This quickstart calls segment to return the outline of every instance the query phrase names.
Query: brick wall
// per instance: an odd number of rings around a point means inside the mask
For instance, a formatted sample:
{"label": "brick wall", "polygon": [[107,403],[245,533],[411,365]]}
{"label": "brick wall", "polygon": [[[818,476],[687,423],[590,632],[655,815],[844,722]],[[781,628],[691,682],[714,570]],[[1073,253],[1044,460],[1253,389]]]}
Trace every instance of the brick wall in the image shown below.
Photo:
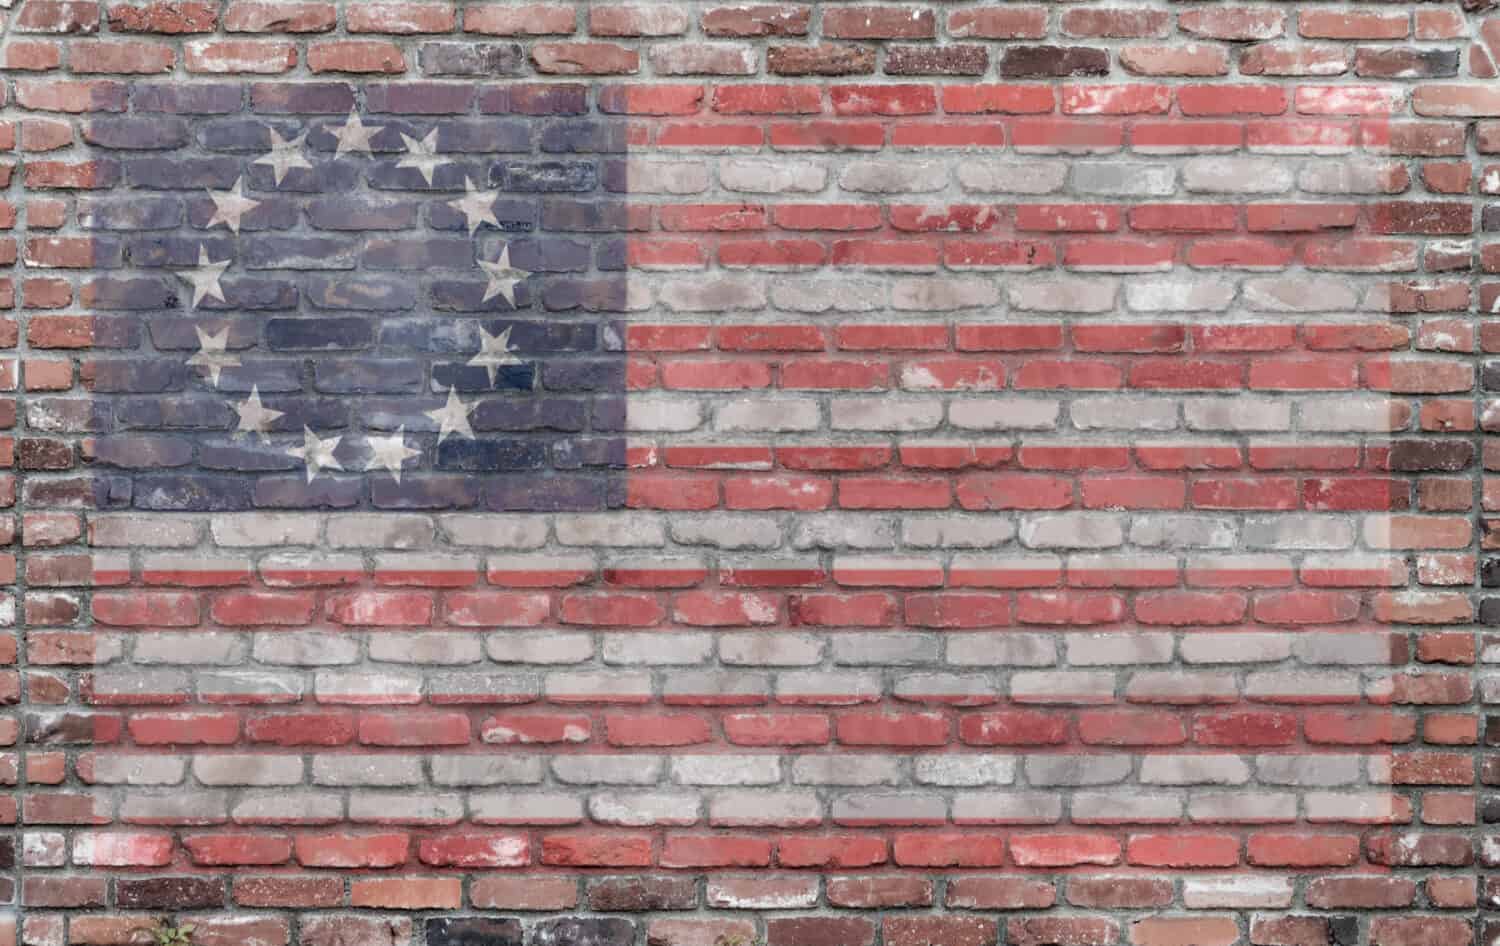
{"label": "brick wall", "polygon": [[1500,195],[1500,19],[1478,3],[727,3],[15,2],[2,45],[0,244],[9,593],[0,821],[0,946],[137,945],[163,922],[204,946],[1351,946],[1500,944],[1496,796],[1483,705],[1497,698],[1488,567],[1493,367]]}

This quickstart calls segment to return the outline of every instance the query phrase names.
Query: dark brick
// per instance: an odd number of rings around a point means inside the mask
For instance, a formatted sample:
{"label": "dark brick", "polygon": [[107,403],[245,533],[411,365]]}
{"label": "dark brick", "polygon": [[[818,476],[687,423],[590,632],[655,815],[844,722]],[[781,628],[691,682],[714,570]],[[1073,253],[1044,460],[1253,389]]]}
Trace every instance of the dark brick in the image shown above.
{"label": "dark brick", "polygon": [[269,131],[274,130],[286,140],[292,140],[301,134],[301,124],[293,120],[274,121],[238,117],[230,119],[203,121],[197,125],[199,138],[204,148],[213,151],[241,152],[259,157],[268,151],[271,140]]}
{"label": "dark brick", "polygon": [[82,364],[80,374],[84,386],[96,394],[111,393],[161,393],[182,390],[186,376],[186,366],[162,358],[148,361],[134,360],[87,361]]}
{"label": "dark brick", "polygon": [[546,446],[540,441],[448,438],[438,446],[436,453],[436,468],[443,471],[471,473],[539,469],[545,464],[547,457]]}
{"label": "dark brick", "polygon": [[295,286],[283,280],[242,277],[220,283],[226,299],[221,301],[205,298],[198,308],[205,311],[226,310],[283,310],[296,308],[298,301],[298,293]]}
{"label": "dark brick", "polygon": [[379,342],[382,347],[441,353],[473,352],[478,350],[479,340],[478,323],[470,320],[402,319],[382,321],[379,328]]}
{"label": "dark brick", "polygon": [[117,149],[158,150],[181,147],[190,141],[189,129],[186,120],[174,118],[117,117],[91,119],[83,125],[83,137],[85,142],[94,146]]}
{"label": "dark brick", "polygon": [[355,103],[353,86],[343,83],[304,83],[263,82],[251,84],[249,99],[254,111],[275,114],[325,114],[346,115]]}
{"label": "dark brick", "polygon": [[[535,238],[509,241],[511,263],[524,271],[536,273],[559,272],[580,272],[588,269],[592,258],[590,243],[560,238]],[[486,256],[498,255],[498,251]]]}
{"label": "dark brick", "polygon": [[524,398],[505,397],[485,399],[476,404],[470,416],[471,424],[475,431],[513,431],[546,430],[573,432],[583,430],[587,420],[588,402],[581,399],[541,396]]}
{"label": "dark brick", "polygon": [[459,392],[514,391],[532,391],[535,386],[536,367],[532,364],[497,366],[493,385],[485,368],[478,366],[471,367],[462,362],[433,365],[432,381],[434,387],[443,390],[453,385]]}
{"label": "dark brick", "polygon": [[17,459],[20,469],[31,471],[53,471],[70,469],[74,464],[74,454],[72,446],[65,441],[37,438],[24,438],[19,441],[17,449]]}
{"label": "dark brick", "polygon": [[272,423],[271,432],[288,432],[300,435],[304,425],[320,431],[338,431],[348,426],[353,403],[349,399],[325,397],[282,396],[266,399],[265,405],[284,412],[284,416]]}
{"label": "dark brick", "polygon": [[114,417],[125,429],[184,429],[223,430],[237,417],[222,397],[188,397],[129,397],[115,401]]}
{"label": "dark brick", "polygon": [[402,82],[398,83],[372,83],[365,87],[366,107],[370,113],[429,114],[460,114],[470,111],[475,95],[473,83]]}
{"label": "dark brick", "polygon": [[585,359],[574,357],[541,362],[543,388],[556,391],[622,391],[625,384],[625,367],[620,361],[601,359]]}
{"label": "dark brick", "polygon": [[171,308],[178,304],[177,289],[163,279],[99,277],[86,284],[80,294],[80,300],[89,307],[110,310],[137,310]]}
{"label": "dark brick", "polygon": [[1458,49],[1378,48],[1359,48],[1355,55],[1355,73],[1361,77],[1392,79],[1413,79],[1457,76],[1460,56]]}
{"label": "dark brick", "polygon": [[616,278],[602,279],[561,279],[549,281],[543,295],[543,306],[550,311],[564,311],[576,309],[593,312],[623,312],[627,310],[628,293],[624,281]]}
{"label": "dark brick", "polygon": [[520,920],[513,918],[475,917],[448,917],[428,919],[425,926],[426,946],[522,946],[522,929]]}
{"label": "dark brick", "polygon": [[364,318],[329,318],[279,318],[268,320],[265,330],[266,343],[272,350],[325,350],[356,349],[369,346],[374,341],[374,325]]}
{"label": "dark brick", "polygon": [[497,475],[484,478],[484,506],[493,511],[520,512],[583,512],[622,508],[625,501],[625,486],[617,477],[573,475],[551,478],[532,476],[511,476]]}
{"label": "dark brick", "polygon": [[422,364],[408,359],[365,359],[341,358],[337,359],[318,359],[314,364],[314,388],[320,392],[335,394],[367,394],[416,393],[422,390],[424,376]]}
{"label": "dark brick", "polygon": [[821,44],[816,46],[804,45],[772,46],[767,53],[768,69],[772,74],[790,76],[820,75],[827,76],[869,74],[875,71],[876,53],[873,47],[833,44]]}
{"label": "dark brick", "polygon": [[594,255],[595,265],[599,270],[609,272],[623,272],[629,268],[629,243],[626,239],[610,238],[595,239],[594,246]]}
{"label": "dark brick", "polygon": [[[1486,824],[1493,824],[1500,823],[1500,795],[1486,795],[1481,799],[1479,807],[1481,819]],[[1496,896],[1495,905],[1500,907],[1500,877],[1491,879],[1496,887]]]}
{"label": "dark brick", "polygon": [[1481,583],[1482,587],[1500,587],[1500,557],[1492,557],[1484,560],[1481,564],[1480,571]]}
{"label": "dark brick", "polygon": [[[366,268],[388,270],[471,269],[474,264],[474,246],[472,241],[464,239],[413,236],[398,238],[379,237],[365,240],[360,258]],[[512,263],[521,265],[512,251]]]}
{"label": "dark brick", "polygon": [[374,230],[409,230],[417,225],[420,204],[408,200],[355,197],[329,197],[309,202],[307,209],[309,223],[320,229],[357,231]]}
{"label": "dark brick", "polygon": [[633,877],[607,878],[590,883],[587,896],[590,909],[602,911],[642,911],[695,909],[698,900],[696,880],[689,877]]}
{"label": "dark brick", "polygon": [[165,877],[136,879],[121,878],[116,881],[116,905],[122,909],[148,909],[181,910],[204,909],[220,907],[224,904],[225,890],[223,881],[217,878]]}
{"label": "dark brick", "polygon": [[1489,627],[1500,626],[1500,598],[1486,598],[1481,600],[1478,615],[1478,620],[1481,625]]}
{"label": "dark brick", "polygon": [[376,508],[409,510],[470,508],[478,503],[481,495],[482,479],[468,475],[406,473],[399,483],[389,477],[376,477],[370,482],[371,502]]}
{"label": "dark brick", "polygon": [[1471,442],[1455,440],[1398,440],[1390,445],[1389,460],[1390,469],[1401,472],[1442,471],[1460,471],[1467,468],[1474,459],[1474,447]]}
{"label": "dark brick", "polygon": [[236,83],[174,83],[133,83],[130,92],[131,105],[136,112],[161,112],[179,114],[227,114],[239,111],[244,99],[243,87]]}
{"label": "dark brick", "polygon": [[439,144],[444,153],[528,153],[531,149],[531,138],[535,123],[516,120],[468,120],[449,120],[439,124]]}
{"label": "dark brick", "polygon": [[551,153],[623,153],[629,151],[629,127],[625,123],[602,121],[562,121],[548,124],[543,130],[540,141],[541,151]]}
{"label": "dark brick", "polygon": [[390,280],[367,277],[360,278],[344,277],[339,278],[315,277],[302,283],[308,300],[315,307],[327,309],[385,311],[407,311],[414,307],[416,296],[415,288],[410,281]]}
{"label": "dark brick", "polygon": [[1000,76],[1012,78],[1039,78],[1107,75],[1109,71],[1109,55],[1107,50],[1092,47],[1033,45],[1016,45],[1008,48],[1000,62],[998,69]]}
{"label": "dark brick", "polygon": [[553,446],[553,466],[558,469],[606,468],[623,469],[626,464],[625,440],[613,437],[584,438],[570,438],[555,442]]}
{"label": "dark brick", "polygon": [[422,44],[419,51],[419,65],[424,74],[435,76],[510,76],[522,74],[526,68],[526,59],[523,47],[517,43],[476,44],[434,42]]}
{"label": "dark brick", "polygon": [[78,224],[85,229],[133,231],[176,228],[184,220],[184,202],[178,197],[141,195],[131,198],[81,198],[78,202]]}
{"label": "dark brick", "polygon": [[887,47],[884,70],[888,75],[922,75],[977,76],[985,74],[989,66],[989,54],[985,47],[974,45],[928,46],[910,46],[901,45]]}
{"label": "dark brick", "polygon": [[136,469],[145,469],[184,466],[193,461],[193,443],[181,437],[131,435],[98,437],[92,444],[92,460],[101,464]]}
{"label": "dark brick", "polygon": [[282,445],[262,444],[249,439],[238,442],[208,442],[199,445],[198,463],[206,470],[249,472],[283,472],[302,468],[302,461],[288,454]]}
{"label": "dark brick", "polygon": [[1472,231],[1472,204],[1465,202],[1440,202],[1395,201],[1370,205],[1369,212],[1371,229],[1376,233],[1445,235],[1466,234]]}
{"label": "dark brick", "polygon": [[235,511],[250,508],[250,484],[239,477],[196,474],[164,474],[137,477],[134,482],[134,507],[140,509],[156,511],[206,512]]}
{"label": "dark brick", "polygon": [[639,219],[639,215],[632,215],[630,207],[622,204],[612,203],[605,204],[559,199],[545,201],[542,208],[542,221],[545,229],[581,232],[608,232],[644,229],[645,223]]}
{"label": "dark brick", "polygon": [[351,238],[338,237],[265,235],[241,239],[239,264],[250,269],[277,269],[332,270],[356,268],[359,258],[360,242]]}
{"label": "dark brick", "polygon": [[591,162],[544,162],[530,163],[511,162],[492,166],[490,173],[490,184],[509,191],[524,192],[583,192],[595,190],[599,183],[597,166]]}
{"label": "dark brick", "polygon": [[588,112],[589,87],[581,83],[538,83],[532,84],[484,87],[481,91],[478,103],[480,112],[490,114],[506,113],[534,116],[580,115]]}
{"label": "dark brick", "polygon": [[261,478],[254,484],[253,503],[255,507],[276,509],[329,508],[336,509],[351,508],[359,504],[362,493],[362,478],[355,476],[318,476],[309,484],[301,473],[294,476]]}
{"label": "dark brick", "polygon": [[173,158],[152,157],[131,159],[125,163],[126,178],[132,186],[153,189],[198,189],[205,188],[224,190],[231,188],[242,173],[241,163],[230,157],[198,158]]}

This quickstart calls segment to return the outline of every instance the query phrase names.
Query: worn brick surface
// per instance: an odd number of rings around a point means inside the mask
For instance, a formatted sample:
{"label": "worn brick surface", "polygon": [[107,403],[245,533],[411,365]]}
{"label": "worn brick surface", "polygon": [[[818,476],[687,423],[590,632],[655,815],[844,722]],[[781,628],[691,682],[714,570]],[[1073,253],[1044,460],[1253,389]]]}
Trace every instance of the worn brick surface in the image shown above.
{"label": "worn brick surface", "polygon": [[0,0],[0,439],[4,598],[0,605],[0,946],[142,944],[163,916],[202,946],[1326,946],[1471,946],[1500,942],[1499,677],[1496,487],[1500,332],[1500,13],[1489,3],[997,3],[983,0],[376,2]]}

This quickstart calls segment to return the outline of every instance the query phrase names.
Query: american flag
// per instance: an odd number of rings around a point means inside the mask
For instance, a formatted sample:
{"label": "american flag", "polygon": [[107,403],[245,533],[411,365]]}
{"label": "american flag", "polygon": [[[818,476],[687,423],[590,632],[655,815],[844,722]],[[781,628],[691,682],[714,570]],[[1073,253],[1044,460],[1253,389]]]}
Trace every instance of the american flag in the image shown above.
{"label": "american flag", "polygon": [[[66,152],[25,154],[20,282],[27,379],[70,366],[19,396],[19,502],[29,536],[23,567],[28,749],[69,746],[59,778],[26,776],[20,814],[37,878],[78,869],[114,883],[96,908],[221,910],[228,872],[353,877],[325,907],[426,911],[428,944],[471,941],[444,925],[455,910],[504,909],[577,872],[704,874],[709,907],[795,909],[856,904],[834,874],[942,877],[951,910],[1021,910],[1006,932],[976,913],[973,944],[1119,942],[1117,917],[1050,915],[1060,874],[1076,908],[1109,907],[1117,887],[1187,871],[1182,889],[1133,888],[1122,909],[1212,910],[1174,935],[1238,942],[1237,910],[1342,909],[1389,871],[1471,868],[1462,797],[1475,783],[1473,610],[1476,308],[1473,202],[1439,186],[1456,161],[1442,92],[1389,83],[1152,75],[1147,50],[1110,73],[1111,51],[1014,46],[992,66],[951,50],[940,68],[883,47],[884,77],[820,77],[809,45],[766,58],[715,30],[818,31],[853,43],[937,27],[954,41],[1035,27],[991,22],[1010,8],[831,4],[814,14],[566,6],[572,20],[492,2],[415,31],[523,35],[526,55],[450,37],[409,44],[349,36],[351,9],[310,46],[242,38],[226,19],[176,48],[190,75],[12,79],[24,139],[67,131]],[[684,38],[639,57],[618,31]],[[924,939],[921,923],[886,928],[886,944]],[[63,193],[62,224],[44,224],[50,195]],[[700,928],[661,940],[695,946]]]}

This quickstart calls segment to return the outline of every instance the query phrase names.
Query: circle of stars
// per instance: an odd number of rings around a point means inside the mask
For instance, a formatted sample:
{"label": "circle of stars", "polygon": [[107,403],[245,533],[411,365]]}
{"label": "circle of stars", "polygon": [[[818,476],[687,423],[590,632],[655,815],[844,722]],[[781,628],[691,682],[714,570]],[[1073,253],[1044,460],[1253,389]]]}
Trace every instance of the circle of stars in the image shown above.
{"label": "circle of stars", "polygon": [[[230,328],[226,325],[213,332],[195,325],[199,349],[185,363],[202,370],[213,387],[218,389],[224,370],[243,366],[239,356],[230,349]],[[389,474],[399,485],[405,464],[423,452],[408,445],[404,423],[387,436],[369,435],[363,439],[369,454],[361,470]],[[295,172],[316,170],[304,153],[308,131],[287,139],[273,127],[269,130],[269,152],[252,161],[252,165],[269,167],[276,188]],[[196,265],[178,270],[175,274],[192,288],[190,309],[197,310],[205,299],[227,302],[220,280],[234,260],[211,260],[206,246],[200,243]],[[335,454],[344,436],[322,437],[304,424],[301,443],[284,451],[302,460],[308,484],[323,472],[344,472],[344,466]],[[207,190],[213,209],[205,228],[222,225],[238,237],[246,215],[254,212],[262,202],[245,195],[242,175],[228,191]],[[262,444],[268,443],[273,425],[286,414],[264,405],[257,385],[252,384],[247,399],[229,402],[238,418],[233,436],[257,438]],[[420,138],[401,133],[406,152],[397,160],[397,169],[414,170],[430,188],[438,169],[450,162],[438,148],[438,131],[435,127]],[[499,190],[482,190],[466,175],[464,196],[445,202],[462,216],[470,238],[486,225],[500,229],[494,207],[499,198]],[[511,264],[509,244],[502,244],[496,260],[475,260],[487,277],[482,303],[500,296],[514,309],[517,286],[532,274]],[[480,324],[480,348],[467,363],[468,367],[483,367],[493,388],[500,367],[524,364],[510,343],[511,328],[492,334]],[[443,407],[423,412],[437,427],[439,445],[450,436],[474,440],[470,417],[475,404],[463,401],[451,385]],[[371,142],[385,127],[366,125],[353,108],[342,125],[328,128],[335,140],[335,159],[355,154],[373,155]]]}

